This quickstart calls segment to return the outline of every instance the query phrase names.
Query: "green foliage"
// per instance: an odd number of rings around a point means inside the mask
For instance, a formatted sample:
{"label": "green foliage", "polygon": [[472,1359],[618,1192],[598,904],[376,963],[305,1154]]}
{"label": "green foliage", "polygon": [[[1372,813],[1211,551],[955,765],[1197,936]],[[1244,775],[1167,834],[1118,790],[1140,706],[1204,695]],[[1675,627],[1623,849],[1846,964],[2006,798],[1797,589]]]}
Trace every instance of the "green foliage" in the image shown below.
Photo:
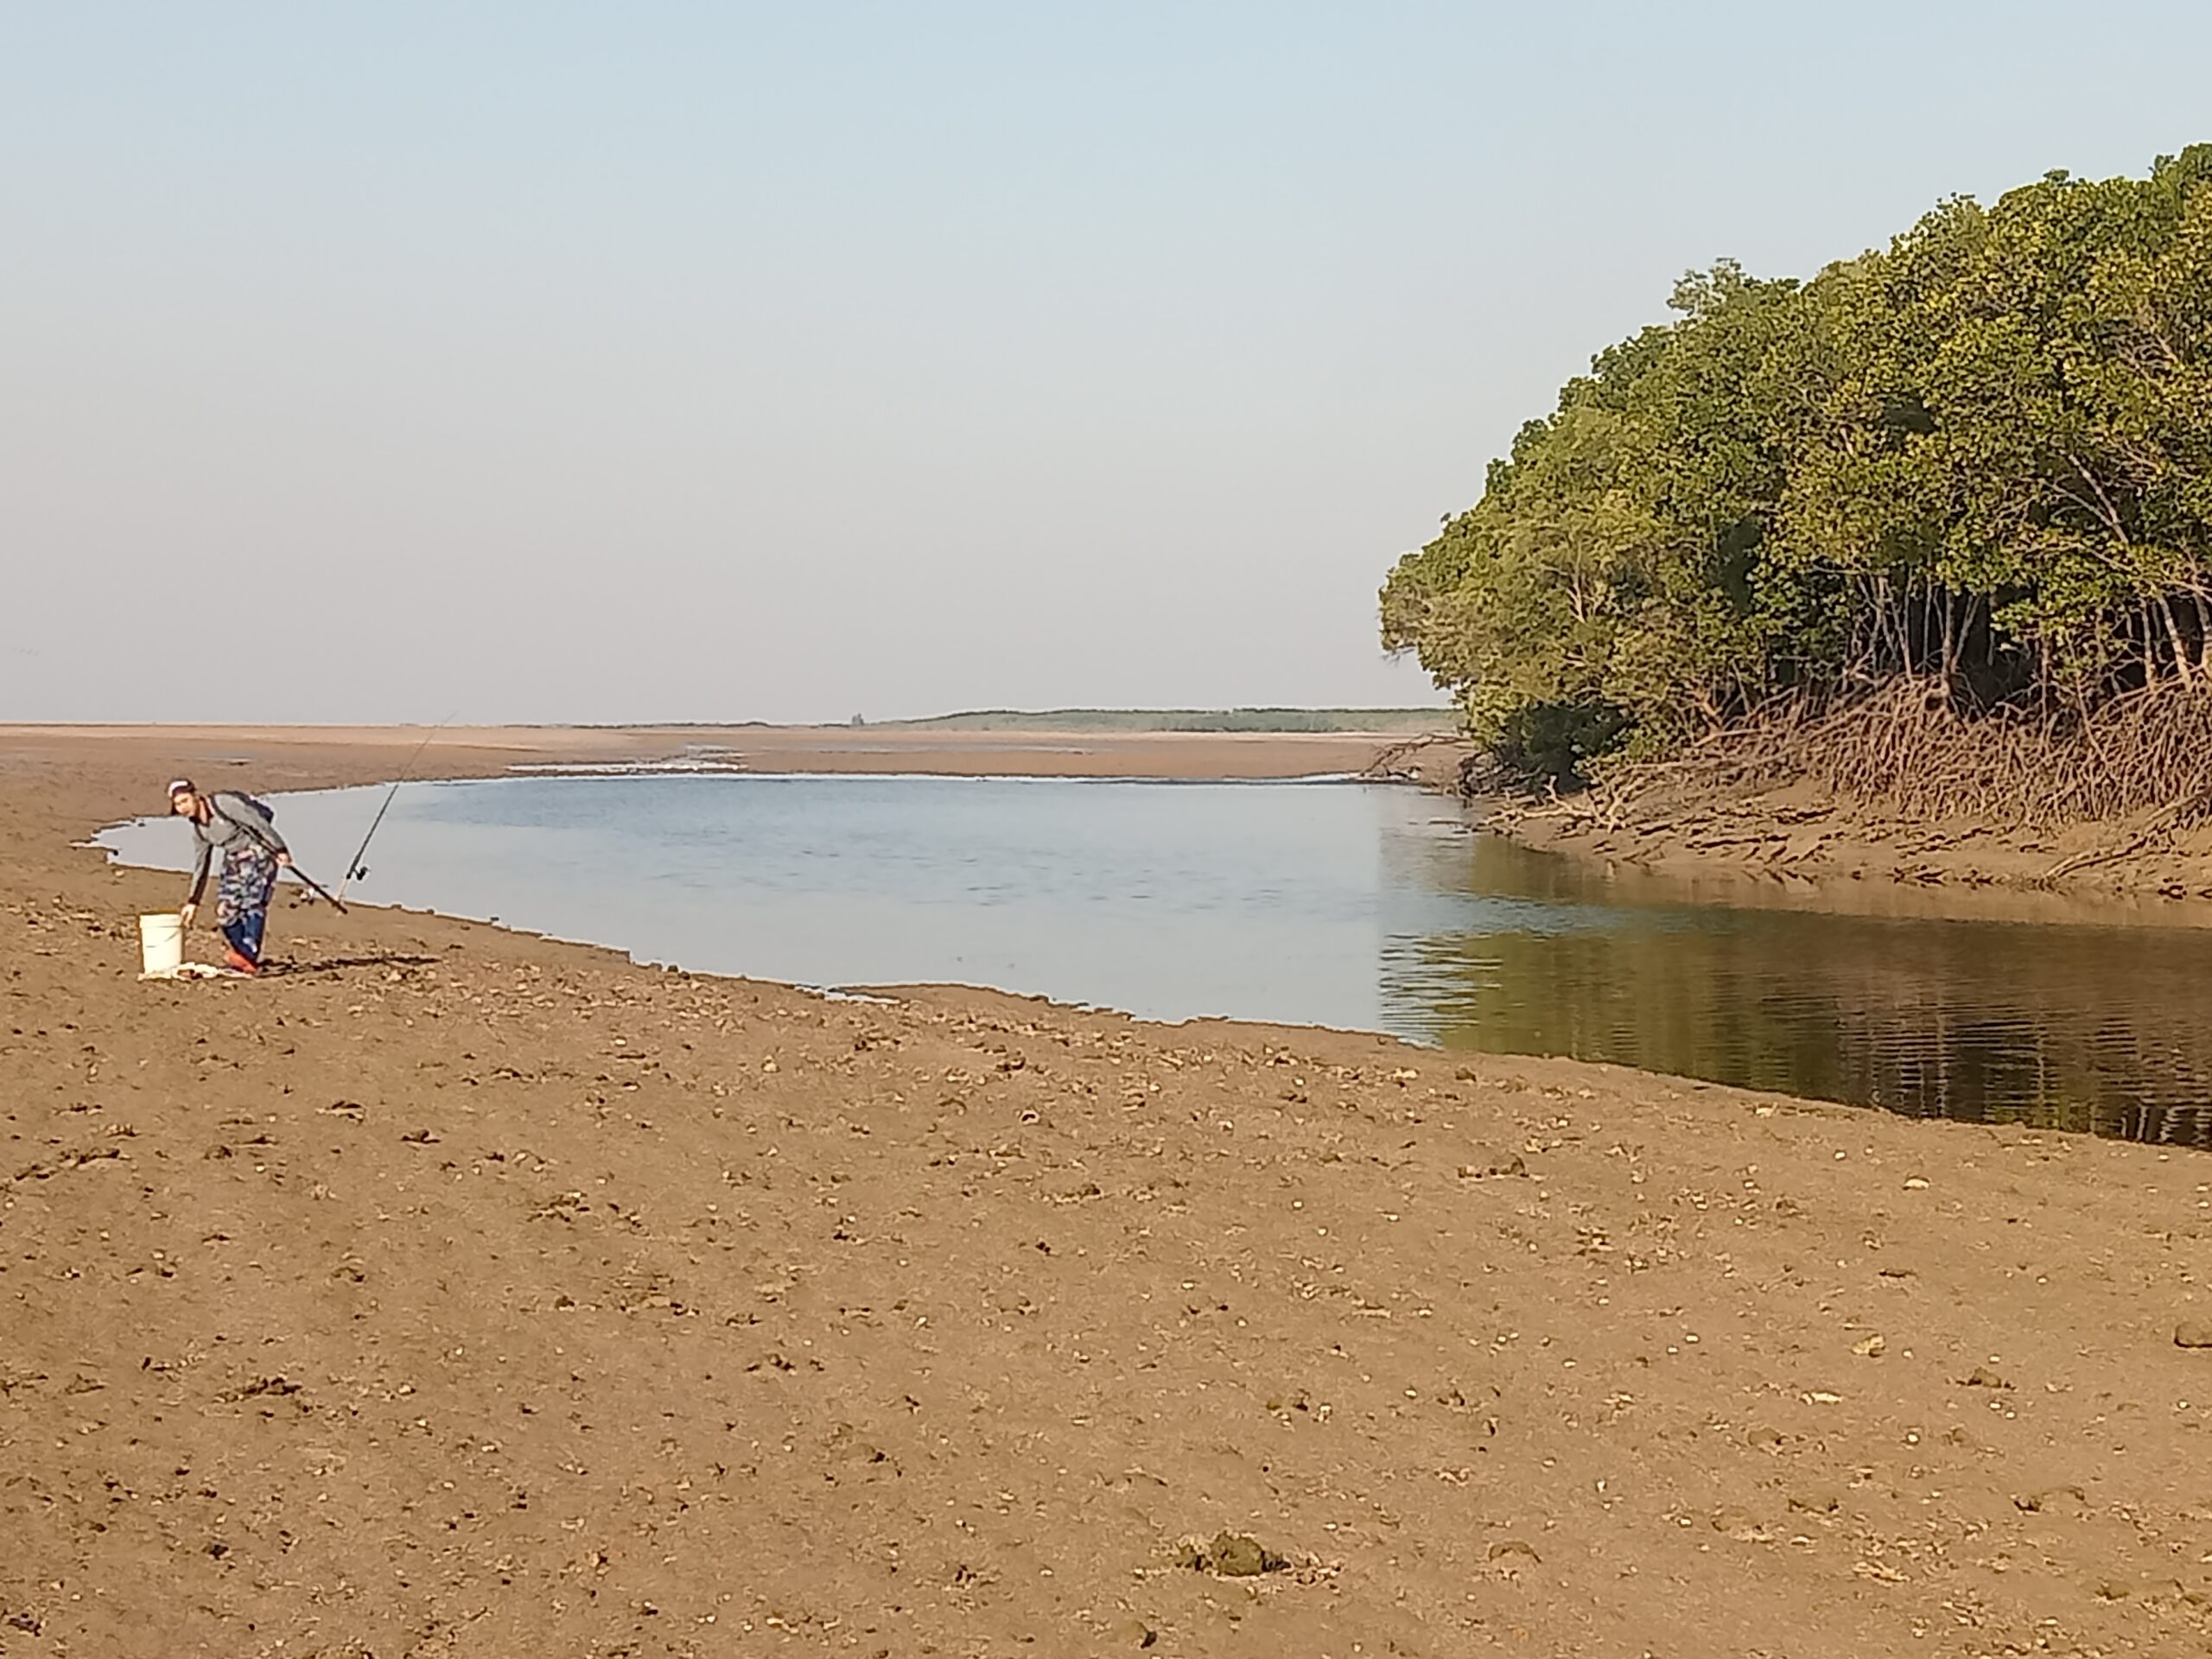
{"label": "green foliage", "polygon": [[1538,702],[1516,709],[1503,720],[1492,749],[1496,761],[1511,775],[1563,788],[1582,782],[1587,763],[1618,750],[1628,729],[1628,715],[1613,705],[1598,702]]}
{"label": "green foliage", "polygon": [[1380,595],[1383,643],[1414,652],[1484,737],[1553,754],[1529,734],[1561,731],[1601,710],[1637,752],[1662,753],[1788,693],[1863,689],[1902,674],[1942,676],[1966,705],[2063,696],[2079,705],[2145,685],[2210,681],[2212,529],[2212,144],[2159,159],[2148,178],[2088,181],[2054,173],[1985,208],[1965,198],[1942,203],[1889,246],[1831,266],[1809,283],[1757,280],[1730,262],[1683,278],[1670,301],[1677,317],[1603,352],[1490,469],[1483,498],[1394,569]]}

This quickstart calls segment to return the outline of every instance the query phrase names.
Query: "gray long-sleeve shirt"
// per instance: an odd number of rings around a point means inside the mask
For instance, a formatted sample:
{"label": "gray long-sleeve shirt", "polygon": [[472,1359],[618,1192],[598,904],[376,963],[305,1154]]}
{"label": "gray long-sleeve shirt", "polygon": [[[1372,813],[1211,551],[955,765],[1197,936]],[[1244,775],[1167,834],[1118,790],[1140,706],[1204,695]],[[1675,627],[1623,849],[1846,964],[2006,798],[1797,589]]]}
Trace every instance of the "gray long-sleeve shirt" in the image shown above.
{"label": "gray long-sleeve shirt", "polygon": [[208,823],[188,820],[194,836],[196,850],[190,902],[197,906],[203,894],[214,852],[257,844],[273,854],[288,852],[287,845],[268,816],[246,798],[232,791],[217,791],[206,798],[211,809]]}

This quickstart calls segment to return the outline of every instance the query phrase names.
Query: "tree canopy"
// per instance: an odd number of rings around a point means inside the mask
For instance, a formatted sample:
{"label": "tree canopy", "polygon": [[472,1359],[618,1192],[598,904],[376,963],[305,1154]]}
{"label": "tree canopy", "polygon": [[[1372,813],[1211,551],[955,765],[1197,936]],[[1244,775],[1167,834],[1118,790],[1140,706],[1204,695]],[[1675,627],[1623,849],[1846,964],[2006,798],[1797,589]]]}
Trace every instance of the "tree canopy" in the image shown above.
{"label": "tree canopy", "polygon": [[1963,711],[2050,702],[2082,709],[2132,691],[2212,685],[2212,144],[2159,158],[2147,177],[2086,181],[2056,171],[1985,207],[1965,197],[1945,200],[1887,246],[1832,265],[1809,281],[1757,278],[1728,260],[1681,279],[1669,301],[1674,317],[1603,352],[1490,467],[1482,498],[1395,567],[1380,594],[1383,643],[1408,651],[1462,703],[1476,734],[1557,775],[1611,747],[1661,754],[1785,697],[1854,696],[1911,676],[1936,681]]}

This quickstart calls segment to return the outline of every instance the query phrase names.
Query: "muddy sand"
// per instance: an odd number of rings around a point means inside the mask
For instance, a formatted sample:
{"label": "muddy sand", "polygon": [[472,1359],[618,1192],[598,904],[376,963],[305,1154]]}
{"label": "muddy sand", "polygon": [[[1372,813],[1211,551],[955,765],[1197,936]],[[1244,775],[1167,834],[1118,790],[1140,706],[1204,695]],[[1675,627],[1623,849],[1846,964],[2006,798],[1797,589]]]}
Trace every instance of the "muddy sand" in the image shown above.
{"label": "muddy sand", "polygon": [[[269,788],[391,776],[416,734],[13,733],[0,753],[0,1655],[33,1656],[948,1655],[2139,1655],[2205,1652],[2212,1624],[2212,1160],[2155,1147],[1893,1118],[1567,1062],[1444,1056],[1369,1037],[1215,1023],[1169,1027],[961,989],[861,1002],[632,966],[613,954],[410,912],[279,906],[271,932],[287,971],[257,982],[139,983],[133,916],[175,904],[176,877],[112,870],[73,841],[146,805],[175,767]],[[441,748],[444,772],[649,749],[658,737],[468,733]],[[1209,738],[1180,758],[1246,766],[1264,743]]]}
{"label": "muddy sand", "polygon": [[[1629,800],[1601,790],[1560,798],[1492,795],[1478,802],[1488,827],[1527,846],[1614,868],[1648,872],[1736,903],[1786,903],[1815,909],[2092,919],[2112,925],[2212,926],[2212,825],[2159,810],[2129,819],[2050,826],[1967,817],[1932,819],[1876,801],[1841,797],[1809,782],[1714,789],[1630,772],[1638,787]],[[1458,737],[1402,740],[1382,755],[1389,773],[1457,795],[1478,751]]]}
{"label": "muddy sand", "polygon": [[1734,880],[1794,892],[1822,907],[1859,908],[1866,902],[1851,890],[1903,889],[1937,895],[1931,908],[1942,909],[1962,894],[2046,894],[2125,907],[2137,913],[2112,919],[2194,926],[2212,925],[2212,826],[2173,827],[2156,813],[2132,821],[2078,824],[2056,830],[1972,819],[1929,819],[1831,795],[1812,785],[1688,799],[1659,795],[1612,818],[1600,803],[1586,797],[1541,804],[1496,803],[1491,810],[1493,827],[1532,847],[1692,880]]}

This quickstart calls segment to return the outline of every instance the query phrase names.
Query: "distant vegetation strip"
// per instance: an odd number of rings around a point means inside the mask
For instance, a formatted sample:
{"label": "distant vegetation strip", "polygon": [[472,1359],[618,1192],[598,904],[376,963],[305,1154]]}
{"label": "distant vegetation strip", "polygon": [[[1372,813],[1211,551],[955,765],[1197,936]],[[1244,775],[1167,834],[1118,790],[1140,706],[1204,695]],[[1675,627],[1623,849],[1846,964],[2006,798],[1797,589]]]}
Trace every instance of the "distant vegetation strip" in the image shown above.
{"label": "distant vegetation strip", "polygon": [[903,730],[1172,733],[1344,734],[1408,734],[1455,729],[1459,716],[1451,707],[1420,709],[1350,709],[1249,708],[1226,709],[1124,709],[976,710],[926,718],[868,723]]}

